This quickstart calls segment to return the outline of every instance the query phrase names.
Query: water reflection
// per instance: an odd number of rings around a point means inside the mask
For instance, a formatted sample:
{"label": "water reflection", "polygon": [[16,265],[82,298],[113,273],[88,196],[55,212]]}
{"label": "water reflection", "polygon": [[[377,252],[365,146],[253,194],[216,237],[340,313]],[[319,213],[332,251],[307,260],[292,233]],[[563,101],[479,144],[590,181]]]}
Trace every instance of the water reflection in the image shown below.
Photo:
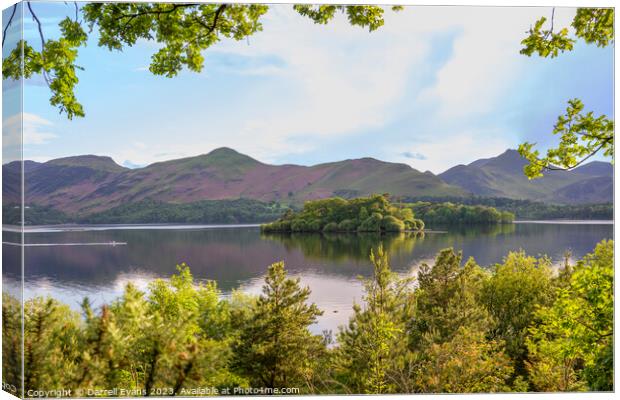
{"label": "water reflection", "polygon": [[393,256],[404,253],[411,253],[417,241],[423,239],[425,234],[421,232],[407,232],[405,233],[389,233],[385,234],[377,233],[277,233],[261,234],[261,239],[277,241],[282,244],[287,250],[300,249],[305,257],[310,260],[328,260],[338,262],[344,262],[352,260],[367,262],[370,250],[381,245]]}
{"label": "water reflection", "polygon": [[[511,224],[488,227],[432,227],[436,231],[420,235],[405,233],[384,235],[368,234],[261,234],[257,227],[243,227],[220,229],[197,229],[151,230],[130,229],[60,232],[31,232],[26,235],[26,243],[43,243],[126,242],[127,246],[85,246],[25,247],[25,296],[48,295],[58,298],[76,308],[84,296],[88,296],[97,304],[108,302],[121,294],[126,282],[134,282],[144,289],[151,280],[160,277],[166,278],[176,272],[175,265],[182,262],[189,264],[196,280],[215,280],[226,295],[236,288],[249,291],[259,291],[267,266],[276,261],[284,261],[290,273],[298,277],[312,289],[312,298],[326,313],[319,322],[323,327],[345,322],[353,301],[361,299],[361,288],[357,276],[371,276],[372,267],[368,259],[369,250],[381,244],[389,251],[392,268],[400,274],[413,273],[422,262],[432,262],[437,252],[446,247],[454,247],[463,252],[464,257],[474,257],[479,264],[485,266],[500,262],[509,251],[523,249],[531,255],[546,254],[558,263],[562,260],[566,250],[571,250],[575,259],[591,251],[599,240],[613,237],[613,225],[551,224]],[[3,245],[3,256],[5,288],[19,290],[19,246]]]}

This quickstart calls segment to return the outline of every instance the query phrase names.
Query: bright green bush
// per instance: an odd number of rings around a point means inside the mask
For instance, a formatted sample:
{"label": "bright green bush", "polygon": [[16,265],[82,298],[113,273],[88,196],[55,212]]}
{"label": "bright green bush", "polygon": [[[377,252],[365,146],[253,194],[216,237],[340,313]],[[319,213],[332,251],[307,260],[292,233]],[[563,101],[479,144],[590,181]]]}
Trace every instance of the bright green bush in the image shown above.
{"label": "bright green bush", "polygon": [[399,232],[405,230],[405,223],[395,217],[391,216],[386,216],[382,221],[382,229],[389,232]]}
{"label": "bright green bush", "polygon": [[418,230],[418,224],[417,220],[413,219],[414,220],[408,220],[404,221],[405,223],[405,228],[408,230]]}

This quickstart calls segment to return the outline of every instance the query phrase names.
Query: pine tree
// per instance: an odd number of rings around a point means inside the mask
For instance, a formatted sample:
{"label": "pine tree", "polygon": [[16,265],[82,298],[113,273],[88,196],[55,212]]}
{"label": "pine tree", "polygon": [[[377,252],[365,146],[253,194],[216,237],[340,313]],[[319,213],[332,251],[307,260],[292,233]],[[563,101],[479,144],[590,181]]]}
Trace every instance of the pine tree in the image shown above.
{"label": "pine tree", "polygon": [[338,337],[339,346],[336,358],[338,379],[354,393],[371,393],[376,394],[397,392],[397,380],[391,375],[400,375],[397,361],[401,359],[406,349],[405,323],[411,303],[411,293],[408,280],[399,278],[391,271],[387,255],[380,246],[376,253],[371,251],[371,260],[374,266],[374,278],[365,281],[364,306],[354,305],[354,313],[347,327],[342,329]]}
{"label": "pine tree", "polygon": [[408,324],[410,343],[410,350],[413,354],[412,371],[410,378],[415,392],[428,393],[455,393],[510,391],[509,381],[514,370],[509,359],[503,352],[503,342],[494,340],[488,340],[487,333],[494,320],[480,302],[481,289],[489,276],[471,259],[461,266],[462,255],[446,248],[438,254],[433,267],[423,264],[417,277],[419,285],[416,291],[416,308],[413,317]]}
{"label": "pine tree", "polygon": [[438,254],[432,267],[426,264],[422,265],[418,274],[418,287],[416,291],[416,308],[414,318],[409,322],[410,344],[411,349],[415,351],[424,348],[429,342],[436,343],[442,343],[451,340],[459,328],[472,326],[487,327],[490,322],[488,312],[479,304],[478,299],[482,284],[488,277],[475,262],[471,259],[461,267],[462,253],[455,253],[453,249],[444,249]]}
{"label": "pine tree", "polygon": [[307,381],[312,379],[313,371],[317,358],[325,349],[321,336],[313,335],[308,329],[322,313],[315,304],[307,304],[310,293],[309,288],[300,286],[300,279],[288,279],[283,262],[277,262],[269,267],[262,293],[254,305],[251,317],[242,329],[238,342],[233,347],[233,368],[242,375],[248,378],[252,386],[271,388],[300,387]]}

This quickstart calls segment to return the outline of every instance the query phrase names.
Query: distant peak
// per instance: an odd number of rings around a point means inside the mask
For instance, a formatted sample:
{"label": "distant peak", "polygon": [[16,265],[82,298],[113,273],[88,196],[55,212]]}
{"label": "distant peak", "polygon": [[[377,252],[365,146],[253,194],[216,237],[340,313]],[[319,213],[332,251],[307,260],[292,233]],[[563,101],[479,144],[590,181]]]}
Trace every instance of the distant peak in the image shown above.
{"label": "distant peak", "polygon": [[206,158],[218,162],[231,162],[254,163],[260,163],[259,161],[245,154],[239,152],[231,148],[227,147],[219,147],[206,154]]}
{"label": "distant peak", "polygon": [[521,158],[521,156],[518,151],[519,150],[513,149],[507,149],[505,152],[500,155],[501,156],[508,156],[517,157]]}
{"label": "distant peak", "polygon": [[85,155],[73,156],[55,159],[49,161],[46,163],[53,165],[62,166],[85,167],[109,171],[118,171],[126,169],[119,165],[109,156],[101,156],[89,154],[90,155]]}
{"label": "distant peak", "polygon": [[208,155],[242,155],[242,154],[235,150],[231,148],[227,147],[220,147],[215,149],[208,153]]}
{"label": "distant peak", "polygon": [[99,161],[110,162],[114,163],[113,159],[108,156],[102,156],[90,154],[85,154],[87,155],[82,155],[72,156],[54,159],[49,162],[54,163],[76,161]]}

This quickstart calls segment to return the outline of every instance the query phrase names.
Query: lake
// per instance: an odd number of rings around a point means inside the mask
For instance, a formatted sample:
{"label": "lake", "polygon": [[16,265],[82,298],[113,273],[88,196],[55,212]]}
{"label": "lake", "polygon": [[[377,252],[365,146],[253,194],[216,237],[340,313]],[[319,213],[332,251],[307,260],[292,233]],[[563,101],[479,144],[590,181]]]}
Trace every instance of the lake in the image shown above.
{"label": "lake", "polygon": [[[569,250],[573,261],[590,252],[599,240],[613,238],[613,224],[608,221],[530,221],[512,224],[480,227],[433,227],[436,231],[421,236],[410,233],[381,235],[371,234],[262,234],[257,226],[108,226],[65,228],[30,228],[25,235],[25,298],[50,295],[77,309],[85,295],[96,305],[109,302],[121,294],[129,281],[143,289],[155,278],[167,278],[176,271],[176,265],[183,262],[189,265],[196,281],[215,280],[226,297],[235,289],[259,294],[267,266],[276,261],[284,261],[289,272],[311,288],[311,299],[325,312],[313,330],[333,329],[347,322],[353,302],[361,302],[363,294],[359,277],[372,275],[372,266],[368,259],[370,249],[382,243],[389,253],[392,267],[399,274],[413,274],[422,263],[431,263],[439,250],[450,246],[462,251],[464,258],[473,257],[480,265],[489,266],[501,261],[507,252],[522,249],[531,255],[547,255],[559,266]],[[6,243],[19,242],[19,233],[4,231],[3,245],[4,291],[19,293],[20,247]],[[106,245],[114,241],[116,246]]]}

